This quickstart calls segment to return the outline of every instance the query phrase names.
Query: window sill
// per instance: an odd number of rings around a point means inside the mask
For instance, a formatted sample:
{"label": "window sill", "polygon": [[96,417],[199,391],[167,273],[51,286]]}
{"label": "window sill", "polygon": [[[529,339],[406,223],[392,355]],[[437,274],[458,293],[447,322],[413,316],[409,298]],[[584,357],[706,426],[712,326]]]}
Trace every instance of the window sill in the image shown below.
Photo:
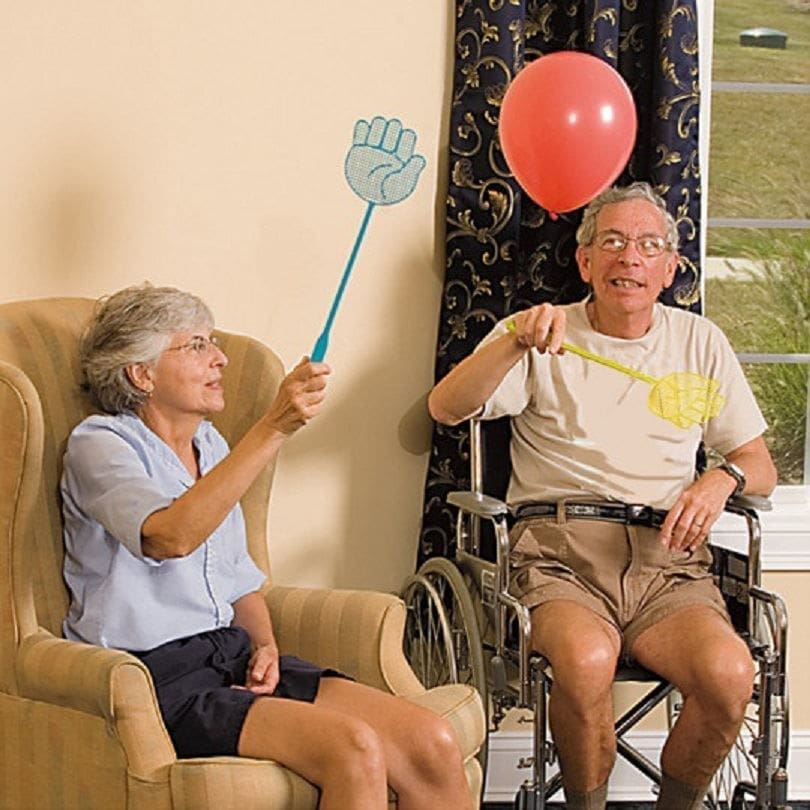
{"label": "window sill", "polygon": [[[762,533],[762,571],[810,571],[810,486],[783,486],[777,488],[771,498],[773,511],[759,513]],[[724,513],[715,524],[712,530],[712,541],[718,545],[742,551],[747,548],[747,533],[744,520],[738,516]]]}

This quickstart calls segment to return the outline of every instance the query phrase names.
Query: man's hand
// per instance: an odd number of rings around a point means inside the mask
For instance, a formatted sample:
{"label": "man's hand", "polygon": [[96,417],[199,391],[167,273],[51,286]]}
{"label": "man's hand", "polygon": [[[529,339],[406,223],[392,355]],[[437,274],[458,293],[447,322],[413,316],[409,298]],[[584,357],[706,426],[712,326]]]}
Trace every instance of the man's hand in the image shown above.
{"label": "man's hand", "polygon": [[[728,499],[736,488],[736,481],[720,468],[711,468],[684,491],[670,510],[661,528],[660,537],[662,544],[673,550],[693,550],[705,541],[713,524],[722,512]],[[745,493],[768,497],[777,483],[777,472],[763,437],[758,436],[725,455],[727,460],[738,465],[745,471],[746,481]]]}
{"label": "man's hand", "polygon": [[564,310],[547,303],[516,313],[511,320],[514,325],[514,336],[518,343],[525,348],[535,347],[542,353],[559,354],[563,353],[562,345],[565,336],[566,322],[566,316]]}
{"label": "man's hand", "polygon": [[268,695],[273,693],[277,687],[280,675],[278,650],[275,644],[266,644],[255,649],[248,665],[245,688],[257,694]]}
{"label": "man's hand", "polygon": [[358,121],[355,126],[352,146],[345,161],[345,175],[353,191],[367,202],[379,205],[390,205],[400,202],[413,192],[421,172],[425,165],[425,159],[420,155],[413,155],[417,137],[413,130],[403,128],[401,122],[396,119],[388,121],[381,117],[375,117],[370,124],[364,120]]}
{"label": "man's hand", "polygon": [[713,524],[723,511],[727,500],[735,489],[735,481],[722,470],[711,469],[706,472],[684,491],[669,511],[660,531],[660,542],[673,551],[692,551],[705,541]]}
{"label": "man's hand", "polygon": [[293,433],[305,424],[319,412],[326,393],[326,382],[330,369],[326,363],[314,363],[305,357],[299,363],[282,381],[278,393],[265,418],[279,432],[288,435]]}

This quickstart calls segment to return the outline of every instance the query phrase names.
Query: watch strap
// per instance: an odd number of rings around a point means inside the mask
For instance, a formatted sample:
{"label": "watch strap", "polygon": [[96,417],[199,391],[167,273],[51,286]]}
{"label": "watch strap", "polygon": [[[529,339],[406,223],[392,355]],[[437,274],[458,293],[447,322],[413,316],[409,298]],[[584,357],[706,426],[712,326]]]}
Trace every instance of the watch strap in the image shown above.
{"label": "watch strap", "polygon": [[730,497],[734,497],[742,494],[746,483],[745,473],[740,467],[724,459],[720,464],[717,465],[719,469],[723,470],[735,480],[736,484],[735,488]]}

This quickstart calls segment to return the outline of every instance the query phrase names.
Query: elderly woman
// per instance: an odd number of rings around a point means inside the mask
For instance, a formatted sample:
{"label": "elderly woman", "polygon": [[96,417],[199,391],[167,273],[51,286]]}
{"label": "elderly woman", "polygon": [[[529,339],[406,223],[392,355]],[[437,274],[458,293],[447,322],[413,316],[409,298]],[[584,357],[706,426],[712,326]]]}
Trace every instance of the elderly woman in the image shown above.
{"label": "elderly woman", "polygon": [[73,597],[63,631],[68,638],[129,651],[142,659],[153,675],[162,714],[179,757],[236,755],[277,760],[321,788],[321,810],[362,810],[387,807],[387,784],[397,792],[400,810],[467,808],[471,806],[460,753],[450,725],[431,712],[293,657],[279,655],[267,606],[258,590],[265,578],[248,555],[240,498],[289,437],[318,413],[324,399],[329,366],[303,359],[283,381],[274,403],[231,451],[207,417],[225,407],[221,373],[228,361],[212,334],[212,313],[198,297],[174,289],[144,286],[125,289],[101,302],[82,340],[81,361],[86,383],[105,415],[90,416],[75,429],[68,442],[62,483],[66,545],[65,577]]}

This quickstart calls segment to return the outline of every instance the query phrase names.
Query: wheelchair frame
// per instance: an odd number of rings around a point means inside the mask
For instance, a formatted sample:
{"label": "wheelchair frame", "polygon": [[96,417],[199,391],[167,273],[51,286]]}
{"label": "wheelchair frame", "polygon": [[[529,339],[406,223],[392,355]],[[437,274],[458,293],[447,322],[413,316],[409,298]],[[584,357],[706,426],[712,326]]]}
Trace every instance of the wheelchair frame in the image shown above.
{"label": "wheelchair frame", "polygon": [[[506,503],[484,494],[480,421],[471,419],[471,492],[450,492],[446,501],[457,509],[455,558],[430,558],[406,583],[402,593],[409,611],[404,646],[412,666],[427,687],[452,682],[470,682],[478,688],[490,709],[489,732],[496,731],[510,708],[528,709],[532,715],[532,755],[517,764],[530,772],[515,796],[515,810],[543,810],[547,800],[563,786],[560,772],[548,778],[548,770],[557,757],[547,724],[547,701],[553,680],[547,660],[531,651],[529,611],[509,593],[509,542]],[[727,503],[726,510],[744,518],[748,533],[748,555],[712,545],[714,572],[736,629],[747,643],[757,671],[753,692],[741,733],[712,783],[704,804],[712,810],[759,808],[778,810],[787,806],[787,760],[789,744],[789,723],[786,663],[788,618],[782,598],[761,587],[761,531],[757,511],[770,510],[770,503],[764,498],[739,497]],[[616,681],[641,681],[650,685],[649,691],[615,722],[617,753],[658,786],[661,780],[661,770],[624,738],[626,733],[662,701],[667,700],[670,729],[680,709],[680,697],[672,685],[644,669],[618,668]],[[481,521],[490,522],[495,534],[495,562],[481,557]],[[489,746],[483,745],[480,757],[484,769]]]}

